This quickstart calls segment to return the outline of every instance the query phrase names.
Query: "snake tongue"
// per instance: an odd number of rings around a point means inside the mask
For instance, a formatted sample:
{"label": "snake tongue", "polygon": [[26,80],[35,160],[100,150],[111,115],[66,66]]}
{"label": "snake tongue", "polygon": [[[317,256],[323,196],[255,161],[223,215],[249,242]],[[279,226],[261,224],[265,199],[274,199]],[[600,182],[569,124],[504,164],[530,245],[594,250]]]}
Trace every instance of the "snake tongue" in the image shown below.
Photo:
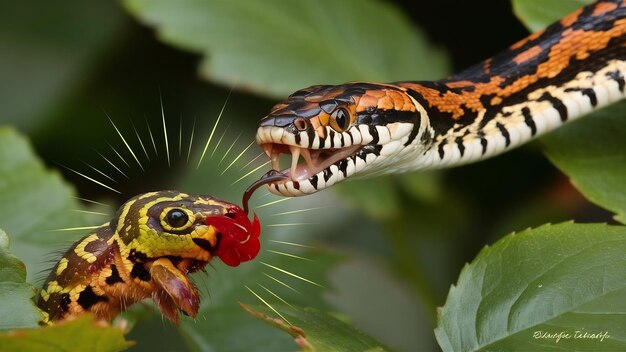
{"label": "snake tongue", "polygon": [[268,184],[279,181],[289,179],[289,177],[283,173],[274,169],[272,169],[265,174],[259,179],[251,184],[245,191],[242,199],[243,209],[247,215],[249,211],[248,203],[254,191],[263,185]]}

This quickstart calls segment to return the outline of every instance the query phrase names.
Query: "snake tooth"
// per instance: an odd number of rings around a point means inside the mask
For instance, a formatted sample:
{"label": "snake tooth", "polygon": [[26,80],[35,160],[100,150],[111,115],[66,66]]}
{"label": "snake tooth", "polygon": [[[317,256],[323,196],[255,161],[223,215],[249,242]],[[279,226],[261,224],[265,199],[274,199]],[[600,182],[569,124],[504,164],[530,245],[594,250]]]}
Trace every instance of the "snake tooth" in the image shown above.
{"label": "snake tooth", "polygon": [[[345,179],[449,167],[482,160],[507,151],[598,109],[625,98],[626,52],[626,3],[622,0],[601,0],[575,11],[542,31],[530,35],[502,52],[448,78],[436,81],[406,81],[389,83],[353,82],[337,85],[319,85],[302,89],[276,105],[259,123],[256,138],[258,144],[285,154],[290,146],[310,151],[326,150],[328,154],[311,165],[299,164],[283,171],[284,178],[270,182],[270,192],[286,196],[296,196],[317,192]],[[381,146],[376,154],[370,146]],[[299,175],[289,175],[296,169]]]}

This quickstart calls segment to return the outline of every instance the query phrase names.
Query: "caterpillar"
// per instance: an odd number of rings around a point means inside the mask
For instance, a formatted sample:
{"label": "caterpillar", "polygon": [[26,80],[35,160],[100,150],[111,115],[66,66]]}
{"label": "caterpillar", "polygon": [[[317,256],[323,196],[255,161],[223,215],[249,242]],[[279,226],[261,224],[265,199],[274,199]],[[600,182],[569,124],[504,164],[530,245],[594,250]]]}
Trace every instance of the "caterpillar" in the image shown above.
{"label": "caterpillar", "polygon": [[216,256],[229,266],[237,266],[256,257],[260,249],[260,224],[256,214],[250,222],[246,212],[236,205],[208,196],[187,194],[175,191],[160,191],[141,194],[130,199],[121,206],[111,221],[102,225],[73,244],[53,268],[39,293],[37,306],[43,311],[42,325],[90,312],[98,319],[111,320],[119,313],[140,300],[151,298],[165,317],[174,323],[178,322],[179,312],[194,318],[199,310],[200,298],[197,289],[187,275],[203,269]]}

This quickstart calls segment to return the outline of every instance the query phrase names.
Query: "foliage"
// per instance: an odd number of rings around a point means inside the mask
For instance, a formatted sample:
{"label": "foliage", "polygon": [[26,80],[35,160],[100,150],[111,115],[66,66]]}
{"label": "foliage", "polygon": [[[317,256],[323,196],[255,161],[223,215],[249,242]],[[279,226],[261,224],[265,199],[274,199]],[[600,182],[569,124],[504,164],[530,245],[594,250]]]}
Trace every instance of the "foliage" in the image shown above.
{"label": "foliage", "polygon": [[[626,224],[626,137],[626,122],[623,117],[626,110],[626,105],[621,103],[596,112],[591,118],[581,121],[573,126],[568,126],[555,132],[545,139],[548,157],[565,173],[571,177],[572,181],[581,192],[590,200],[610,210],[616,214],[616,220]],[[602,139],[602,143],[596,142]]]}
{"label": "foliage", "polygon": [[551,23],[558,20],[567,14],[575,10],[592,2],[591,0],[571,0],[567,1],[553,0],[512,0],[513,9],[516,14],[529,30],[533,32],[541,30]]}
{"label": "foliage", "polygon": [[[50,230],[80,225],[80,216],[71,210],[79,208],[78,202],[71,197],[75,194],[71,187],[63,181],[58,173],[47,170],[41,162],[34,156],[32,148],[24,138],[11,129],[0,127],[0,173],[1,185],[0,202],[3,211],[0,212],[0,223],[5,230],[13,236],[12,251],[26,263],[32,280],[32,274],[43,270],[47,264],[42,261],[46,253],[50,253],[50,248],[59,249],[58,244],[63,242],[63,235]],[[37,216],[33,216],[32,209],[37,209]]]}
{"label": "foliage", "polygon": [[41,314],[33,305],[31,300],[34,295],[35,291],[34,287],[26,283],[26,270],[24,264],[16,257],[9,252],[9,239],[5,232],[0,229],[0,301],[4,302],[0,308],[0,314],[4,317],[0,324],[0,330],[19,328],[35,327],[41,318]]}
{"label": "foliage", "polygon": [[[438,315],[437,339],[444,351],[471,351],[557,349],[576,350],[623,350],[626,339],[622,332],[624,328],[624,305],[615,303],[626,300],[625,274],[622,265],[626,227],[595,224],[566,224],[548,225],[504,237],[492,247],[486,248],[462,271],[458,283],[451,288],[446,303]],[[624,222],[624,195],[626,180],[624,166],[626,147],[624,141],[626,104],[623,102],[593,114],[582,121],[562,128],[546,138],[549,158],[571,177],[576,187],[592,201],[617,212],[616,218]],[[543,16],[552,10],[551,3],[539,5],[530,1],[517,1],[518,12],[532,29],[544,28],[551,16]],[[534,6],[542,11],[522,12]],[[561,12],[556,17],[562,17],[566,9],[557,7]]]}
{"label": "foliage", "polygon": [[[625,104],[621,103],[561,129],[542,139],[548,156],[584,196],[607,211],[589,204],[539,155],[537,144],[491,160],[454,170],[353,181],[317,195],[286,201],[267,195],[256,195],[252,204],[263,224],[261,257],[234,269],[215,262],[207,274],[193,277],[204,297],[198,320],[183,319],[178,327],[165,324],[150,305],[137,306],[114,323],[135,325],[127,337],[137,341],[137,350],[291,350],[304,347],[351,349],[437,350],[436,343],[445,351],[553,349],[608,350],[624,347],[624,227],[598,224],[555,223],[570,219],[589,221],[625,220]],[[445,51],[429,43],[412,22],[421,15],[411,4],[369,0],[279,1],[197,1],[127,0],[90,7],[76,0],[55,7],[26,1],[0,13],[3,52],[9,53],[0,60],[2,123],[22,129],[0,128],[0,225],[12,239],[10,255],[5,234],[0,231],[0,310],[2,330],[21,329],[0,334],[0,350],[41,350],[32,342],[52,338],[61,346],[118,351],[128,346],[118,328],[95,326],[89,316],[50,328],[35,328],[40,315],[30,300],[47,267],[46,256],[72,242],[86,231],[50,231],[103,223],[124,199],[147,190],[173,188],[237,201],[246,185],[264,170],[251,139],[255,123],[278,99],[305,85],[361,80],[437,79],[451,72]],[[588,1],[512,0],[515,13],[533,31]],[[489,25],[468,13],[472,26],[437,22],[425,31],[439,43],[444,36]],[[573,335],[577,330],[589,333],[608,331],[605,339],[534,337],[535,332],[567,331]],[[490,34],[511,41],[516,37],[503,28]],[[118,195],[71,170],[105,183],[123,194]],[[77,201],[76,194],[108,205]],[[34,27],[16,20],[29,15]],[[107,115],[127,140],[120,140]],[[503,233],[530,227],[534,228],[502,237]],[[259,306],[259,297],[274,308]],[[231,95],[222,85],[235,87]],[[457,284],[447,291],[461,270]],[[253,315],[240,308],[241,301]],[[277,269],[287,270],[305,281]]]}
{"label": "foliage", "polygon": [[4,335],[0,335],[0,346],[5,352],[32,351],[51,352],[60,351],[83,350],[98,352],[111,352],[125,350],[133,344],[124,340],[123,332],[120,328],[102,325],[93,321],[93,316],[86,315],[76,319],[43,329],[33,329],[13,331]]}
{"label": "foliage", "polygon": [[[345,0],[295,1],[286,6],[284,2],[276,0],[265,1],[261,3],[243,0],[227,1],[187,1],[174,3],[167,1],[125,0],[128,10],[144,22],[156,27],[161,40],[179,47],[202,54],[204,58],[200,65],[201,74],[216,82],[244,86],[260,94],[281,98],[315,81],[335,84],[357,80],[391,81],[402,80],[407,77],[438,78],[445,68],[445,60],[439,51],[425,46],[423,37],[412,28],[402,13],[385,3],[373,1]],[[414,63],[429,62],[429,66]]]}
{"label": "foliage", "polygon": [[359,331],[355,330],[347,324],[332,316],[312,308],[305,308],[289,306],[279,306],[269,309],[264,306],[257,306],[253,307],[242,305],[244,309],[254,316],[286,332],[293,337],[300,348],[305,351],[346,351],[350,350],[359,351],[383,351],[381,344]]}
{"label": "foliage", "polygon": [[[461,273],[458,283],[451,289],[446,303],[439,313],[439,325],[435,332],[444,351],[534,350],[554,344],[565,350],[616,350],[624,346],[626,321],[619,318],[625,313],[626,306],[622,303],[626,298],[626,272],[622,269],[626,263],[623,253],[626,249],[626,227],[597,224],[562,223],[557,225],[547,225],[507,236],[499,241],[494,246],[485,248]],[[571,335],[557,342],[555,338],[543,337],[543,333],[557,334],[563,331]],[[576,333],[598,334],[598,338],[582,338]]]}

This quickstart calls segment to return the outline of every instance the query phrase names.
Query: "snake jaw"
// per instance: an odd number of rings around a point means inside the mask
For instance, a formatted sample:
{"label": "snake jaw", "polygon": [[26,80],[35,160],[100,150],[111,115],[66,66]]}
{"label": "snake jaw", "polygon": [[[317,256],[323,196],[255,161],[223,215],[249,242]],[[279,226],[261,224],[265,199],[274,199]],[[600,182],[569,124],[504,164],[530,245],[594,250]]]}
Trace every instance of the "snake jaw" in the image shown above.
{"label": "snake jaw", "polygon": [[[268,185],[270,192],[284,196],[297,196],[314,193],[350,177],[373,174],[391,163],[397,163],[397,154],[415,148],[405,148],[416,140],[421,129],[422,115],[417,110],[415,102],[403,89],[394,85],[362,82],[353,82],[335,86],[314,86],[298,91],[273,107],[269,114],[259,121],[256,137],[257,144],[261,146],[271,161],[272,170],[256,181],[245,192],[244,199],[248,199],[252,191],[262,185]],[[281,154],[291,155],[290,165],[284,169],[280,168]]]}
{"label": "snake jaw", "polygon": [[[355,154],[362,146],[360,145],[350,146],[343,148],[315,149],[310,149],[291,145],[287,146],[273,143],[268,143],[261,145],[265,152],[271,160],[273,170],[280,170],[280,156],[283,154],[291,154],[291,162],[289,168],[280,172],[287,177],[283,180],[272,182],[273,183],[283,183],[289,180],[293,182],[299,182],[307,179],[330,167],[332,165]],[[304,159],[304,162],[299,162],[300,156]]]}
{"label": "snake jaw", "polygon": [[[244,194],[244,205],[250,197],[253,191],[263,185],[267,185],[271,193],[286,196],[297,196],[314,193],[350,177],[354,177],[366,171],[374,172],[388,164],[396,162],[396,156],[403,150],[402,145],[416,137],[412,135],[416,124],[400,121],[382,125],[355,124],[343,132],[338,132],[325,125],[325,139],[310,130],[293,131],[293,129],[276,126],[260,126],[257,132],[257,141],[271,161],[272,169],[249,187]],[[280,159],[283,154],[290,156],[289,166],[280,169]]]}

